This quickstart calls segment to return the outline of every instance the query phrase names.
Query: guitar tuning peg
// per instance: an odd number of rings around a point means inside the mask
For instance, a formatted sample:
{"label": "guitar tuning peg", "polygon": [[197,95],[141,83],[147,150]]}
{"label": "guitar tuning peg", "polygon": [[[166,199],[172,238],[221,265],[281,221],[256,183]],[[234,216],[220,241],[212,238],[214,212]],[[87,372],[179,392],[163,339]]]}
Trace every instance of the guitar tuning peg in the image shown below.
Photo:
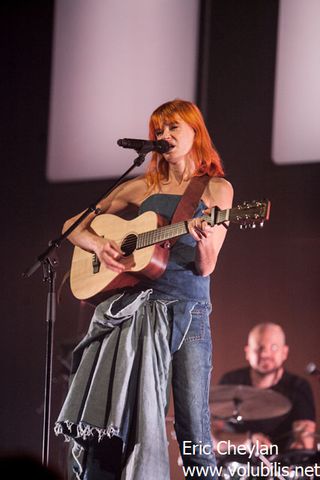
{"label": "guitar tuning peg", "polygon": [[243,230],[248,228],[248,225],[246,224],[241,224],[240,227],[240,229],[244,229]]}
{"label": "guitar tuning peg", "polygon": [[264,223],[263,219],[259,224],[259,227],[262,228],[263,228],[264,224]]}
{"label": "guitar tuning peg", "polygon": [[256,227],[256,222],[255,224],[254,222],[249,225],[249,226],[251,229],[255,229]]}

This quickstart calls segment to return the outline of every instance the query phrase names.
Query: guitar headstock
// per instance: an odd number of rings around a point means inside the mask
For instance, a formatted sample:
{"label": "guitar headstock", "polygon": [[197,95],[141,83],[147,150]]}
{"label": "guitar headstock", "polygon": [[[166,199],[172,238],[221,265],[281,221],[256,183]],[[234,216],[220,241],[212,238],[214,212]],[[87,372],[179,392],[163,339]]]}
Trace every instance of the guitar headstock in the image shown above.
{"label": "guitar headstock", "polygon": [[257,224],[261,229],[263,226],[265,221],[269,219],[270,214],[271,202],[266,199],[257,201],[256,200],[250,201],[245,201],[241,204],[234,208],[230,209],[229,220],[230,222],[239,224],[241,229],[252,228],[256,228]]}

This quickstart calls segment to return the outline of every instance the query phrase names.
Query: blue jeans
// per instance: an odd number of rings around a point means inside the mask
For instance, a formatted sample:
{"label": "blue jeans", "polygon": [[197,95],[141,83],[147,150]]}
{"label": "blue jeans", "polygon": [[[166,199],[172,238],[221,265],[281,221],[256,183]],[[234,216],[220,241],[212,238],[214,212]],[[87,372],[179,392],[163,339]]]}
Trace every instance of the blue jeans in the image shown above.
{"label": "blue jeans", "polygon": [[212,367],[212,346],[209,315],[210,307],[206,302],[196,304],[192,312],[192,319],[190,327],[181,347],[173,356],[172,367],[172,384],[174,400],[175,420],[175,429],[184,467],[205,467],[198,475],[187,475],[186,478],[210,479],[218,478],[206,467],[214,468],[216,464],[215,457],[212,451],[211,431],[210,426],[209,395],[210,378]]}

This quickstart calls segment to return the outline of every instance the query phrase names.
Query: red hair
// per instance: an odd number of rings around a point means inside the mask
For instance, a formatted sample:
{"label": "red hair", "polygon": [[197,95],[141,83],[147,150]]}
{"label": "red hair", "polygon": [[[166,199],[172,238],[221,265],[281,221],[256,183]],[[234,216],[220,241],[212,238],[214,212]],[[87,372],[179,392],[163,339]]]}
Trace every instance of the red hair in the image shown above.
{"label": "red hair", "polygon": [[[179,99],[167,102],[158,107],[151,115],[149,123],[149,140],[156,140],[156,130],[161,129],[165,123],[171,123],[181,119],[194,129],[195,134],[194,141],[190,154],[195,165],[195,169],[191,176],[201,176],[207,173],[210,177],[217,176],[224,176],[224,173],[221,160],[219,155],[213,144],[201,113],[198,107],[191,102]],[[168,164],[162,155],[154,152],[151,159],[146,175],[147,183],[151,189],[159,185],[162,179],[168,179]]]}

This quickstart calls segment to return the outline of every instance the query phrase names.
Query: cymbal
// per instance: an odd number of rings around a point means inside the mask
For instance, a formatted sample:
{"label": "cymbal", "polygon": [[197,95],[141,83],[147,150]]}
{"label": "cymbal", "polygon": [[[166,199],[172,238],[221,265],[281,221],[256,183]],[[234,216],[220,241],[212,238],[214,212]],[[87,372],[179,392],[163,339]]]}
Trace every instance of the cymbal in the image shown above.
{"label": "cymbal", "polygon": [[291,409],[291,402],[283,395],[270,389],[259,389],[254,387],[243,385],[219,385],[211,388],[210,393],[210,409],[212,416],[220,419],[238,421],[259,420],[273,418],[286,414]]}

